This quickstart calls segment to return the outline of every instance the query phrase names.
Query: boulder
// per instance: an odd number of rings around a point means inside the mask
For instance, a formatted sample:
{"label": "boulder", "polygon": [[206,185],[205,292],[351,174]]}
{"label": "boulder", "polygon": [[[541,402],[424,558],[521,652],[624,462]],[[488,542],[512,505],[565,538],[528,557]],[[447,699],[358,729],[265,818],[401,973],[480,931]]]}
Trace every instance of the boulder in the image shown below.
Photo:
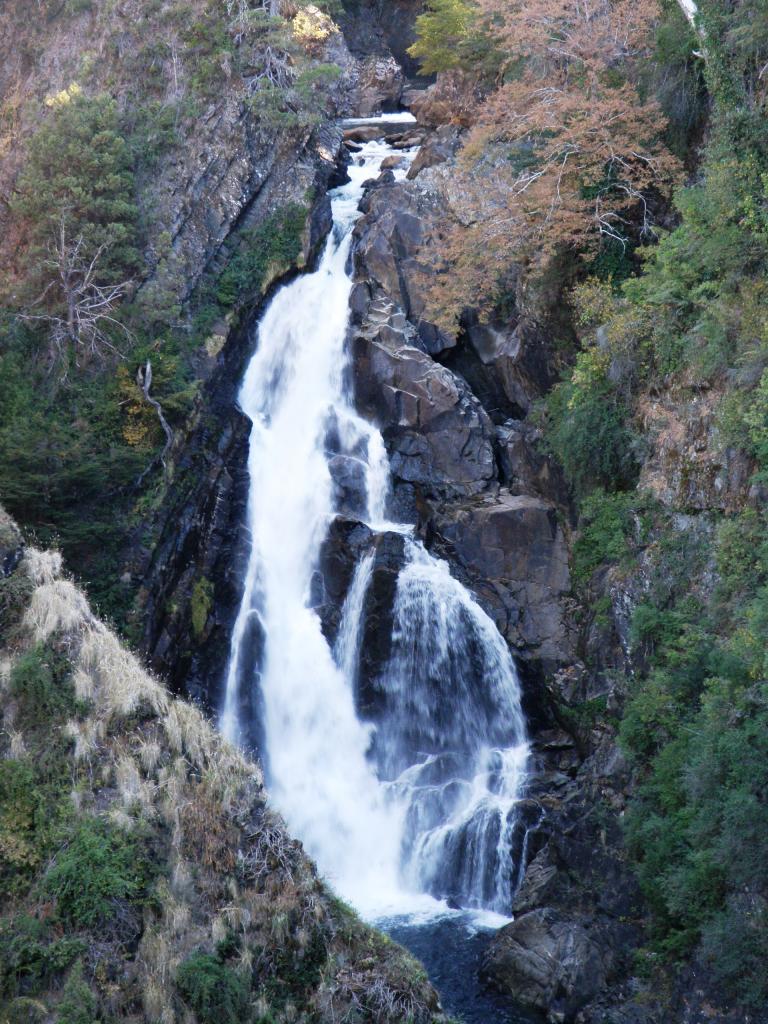
{"label": "boulder", "polygon": [[385,158],[380,165],[380,170],[397,169],[401,169],[407,166],[407,159],[405,156],[397,155],[393,155]]}
{"label": "boulder", "polygon": [[459,148],[461,132],[458,126],[447,124],[441,126],[427,136],[409,170],[407,177],[410,180],[416,179],[420,172],[425,169],[445,162],[454,157]]}
{"label": "boulder", "polygon": [[403,98],[420,125],[432,128],[436,128],[449,123],[454,115],[452,105],[445,95],[441,93],[436,85],[432,85],[425,89],[411,89],[406,92]]}
{"label": "boulder", "polygon": [[528,658],[543,662],[551,671],[573,658],[573,639],[565,621],[564,598],[570,590],[567,543],[555,507],[542,499],[529,495],[514,495],[503,492],[437,513],[435,523],[440,535],[448,541],[455,559],[467,573],[483,603],[489,608],[506,638]]}
{"label": "boulder", "polygon": [[400,311],[383,299],[372,304],[365,322],[354,338],[352,344],[357,403],[361,413],[379,423],[390,455],[392,473],[397,480],[420,485],[424,494],[439,498],[467,496],[482,493],[496,480],[496,473],[490,421],[464,381],[430,358],[417,344],[416,333]]}
{"label": "boulder", "polygon": [[577,1011],[598,994],[605,984],[607,971],[606,956],[583,925],[564,919],[554,910],[547,908],[526,913],[499,931],[484,958],[483,972],[487,979],[525,1006],[545,1013],[548,1021],[559,1022],[572,1020]]}
{"label": "boulder", "polygon": [[414,184],[401,183],[370,193],[362,205],[365,215],[356,227],[355,280],[363,280],[382,291],[401,308],[417,329],[422,346],[431,354],[438,354],[455,345],[456,338],[441,330],[426,317],[429,285],[435,269],[421,254],[428,252],[438,235],[444,211],[437,199],[426,194]]}

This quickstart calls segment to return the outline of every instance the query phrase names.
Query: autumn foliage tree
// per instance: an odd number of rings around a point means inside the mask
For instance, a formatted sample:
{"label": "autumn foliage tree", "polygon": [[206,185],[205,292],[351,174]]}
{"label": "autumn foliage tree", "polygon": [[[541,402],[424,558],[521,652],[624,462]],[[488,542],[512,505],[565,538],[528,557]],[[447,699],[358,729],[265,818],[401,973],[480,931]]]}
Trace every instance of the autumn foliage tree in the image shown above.
{"label": "autumn foliage tree", "polygon": [[[623,247],[631,236],[646,238],[653,232],[653,205],[660,194],[667,195],[679,172],[678,163],[661,140],[665,121],[656,102],[641,95],[637,82],[638,63],[648,53],[658,12],[654,0],[477,0],[467,31],[475,39],[488,38],[487,51],[495,56],[495,68],[458,161],[457,209],[461,223],[450,233],[443,255],[457,272],[442,275],[440,289],[444,315],[455,315],[470,297],[491,299],[512,262],[540,264],[564,247],[593,252],[604,241]],[[428,30],[435,22],[420,20],[420,30]],[[479,72],[488,77],[488,64]]]}

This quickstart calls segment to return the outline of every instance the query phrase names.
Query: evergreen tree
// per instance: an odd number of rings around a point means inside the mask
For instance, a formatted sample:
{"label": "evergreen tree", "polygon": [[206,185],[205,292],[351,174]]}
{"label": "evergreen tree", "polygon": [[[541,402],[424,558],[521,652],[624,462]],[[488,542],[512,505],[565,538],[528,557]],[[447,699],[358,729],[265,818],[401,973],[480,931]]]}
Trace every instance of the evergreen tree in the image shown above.
{"label": "evergreen tree", "polygon": [[67,237],[73,240],[82,236],[84,258],[91,259],[104,247],[98,264],[99,284],[107,284],[123,280],[137,269],[140,256],[136,248],[138,212],[134,195],[134,183],[129,146],[120,131],[117,105],[110,96],[87,97],[73,86],[50,101],[51,111],[46,121],[31,140],[28,158],[17,185],[17,196],[12,207],[26,228],[28,242],[27,263],[41,265],[43,278],[48,272],[42,264],[63,227]]}

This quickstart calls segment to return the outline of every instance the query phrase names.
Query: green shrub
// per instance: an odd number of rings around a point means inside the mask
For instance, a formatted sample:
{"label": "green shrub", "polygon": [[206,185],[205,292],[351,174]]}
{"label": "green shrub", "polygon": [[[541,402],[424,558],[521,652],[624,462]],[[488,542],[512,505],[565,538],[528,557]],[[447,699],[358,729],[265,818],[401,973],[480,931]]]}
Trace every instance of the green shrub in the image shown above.
{"label": "green shrub", "polygon": [[302,237],[308,212],[307,207],[291,202],[272,213],[260,226],[246,235],[241,241],[239,249],[219,279],[216,295],[218,302],[225,308],[231,307],[238,301],[258,296],[271,278],[283,273],[296,264],[301,252]]}
{"label": "green shrub", "polygon": [[591,347],[579,354],[572,376],[555,387],[546,400],[545,438],[550,449],[560,462],[577,495],[582,496],[597,486],[610,491],[631,487],[634,483],[638,472],[635,436],[628,425],[629,412],[624,400],[609,378],[609,356],[595,347]]}
{"label": "green shrub", "polygon": [[35,787],[37,782],[34,772],[29,764],[18,760],[6,759],[0,762],[0,894],[6,895],[17,892],[28,882],[30,877],[40,864],[43,852],[41,839],[38,828],[40,812],[45,810],[41,805],[40,796]]}
{"label": "green shrub", "polygon": [[10,678],[10,692],[18,702],[17,724],[23,730],[46,729],[57,723],[62,723],[79,709],[71,679],[71,667],[67,658],[46,644],[38,644],[29,651],[21,655],[13,666]]}
{"label": "green shrub", "polygon": [[66,982],[58,1009],[57,1024],[94,1024],[97,1017],[97,1003],[95,995],[85,980],[82,961],[78,961],[71,970]]}
{"label": "green shrub", "polygon": [[647,501],[635,492],[621,492],[611,494],[599,489],[588,495],[581,503],[579,513],[579,532],[572,549],[572,574],[575,584],[580,585],[587,583],[596,569],[605,564],[627,561],[632,552],[632,534],[637,516],[644,511]]}
{"label": "green shrub", "polygon": [[176,985],[181,996],[195,1013],[202,1024],[240,1024],[248,1016],[250,989],[246,980],[222,962],[219,956],[198,951],[179,966],[176,976]]}
{"label": "green shrub", "polygon": [[85,818],[77,827],[66,844],[59,850],[52,865],[42,880],[41,889],[44,894],[56,900],[58,911],[63,921],[72,927],[85,929],[100,927],[114,915],[117,903],[124,901],[136,901],[141,897],[147,880],[148,866],[134,838],[120,831],[103,820],[95,818]]}
{"label": "green shrub", "polygon": [[76,958],[85,951],[85,944],[80,940],[69,937],[52,938],[49,922],[24,915],[0,922],[0,999],[6,1000],[22,993],[35,993],[43,989],[68,968]]}

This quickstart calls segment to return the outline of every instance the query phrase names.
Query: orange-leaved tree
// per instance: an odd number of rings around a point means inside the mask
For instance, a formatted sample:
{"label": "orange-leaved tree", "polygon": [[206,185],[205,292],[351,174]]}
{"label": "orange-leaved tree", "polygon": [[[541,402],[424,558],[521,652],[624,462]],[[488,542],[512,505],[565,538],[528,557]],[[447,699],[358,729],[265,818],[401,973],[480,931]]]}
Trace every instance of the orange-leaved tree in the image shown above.
{"label": "orange-leaved tree", "polygon": [[474,24],[493,36],[493,49],[497,57],[495,81],[482,102],[457,164],[458,181],[450,189],[461,222],[450,234],[444,255],[461,273],[449,273],[439,278],[444,317],[454,315],[471,298],[492,299],[511,263],[540,263],[567,246],[582,252],[596,249],[605,238],[622,247],[629,238],[647,237],[653,230],[653,208],[670,190],[680,172],[679,164],[663,143],[664,117],[652,98],[643,97],[638,87],[639,62],[648,56],[658,12],[656,0],[477,0]]}

